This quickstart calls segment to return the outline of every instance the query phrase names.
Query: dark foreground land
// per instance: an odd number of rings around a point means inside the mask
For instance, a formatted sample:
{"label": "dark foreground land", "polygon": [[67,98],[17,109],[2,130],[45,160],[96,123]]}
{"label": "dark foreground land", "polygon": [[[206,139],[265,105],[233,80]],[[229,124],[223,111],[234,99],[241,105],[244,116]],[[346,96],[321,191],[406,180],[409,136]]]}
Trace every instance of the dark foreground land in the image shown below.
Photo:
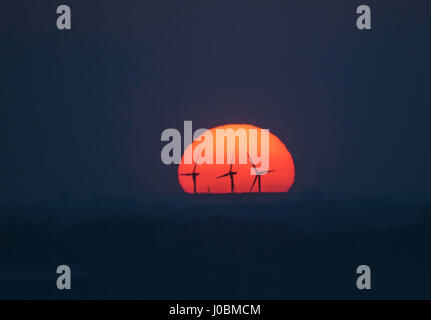
{"label": "dark foreground land", "polygon": [[[126,213],[104,210],[52,209],[49,217],[31,218],[31,209],[5,209],[0,224],[0,298],[127,298],[131,299],[246,298],[278,299],[293,298],[408,298],[414,299],[431,298],[431,206],[385,206],[368,204],[340,207],[330,203],[302,205],[261,205],[230,204],[222,206],[210,205],[184,208],[159,206]],[[56,288],[56,267],[61,264],[68,264],[72,271],[72,291],[61,291]],[[372,272],[372,291],[359,291],[356,287],[356,267],[363,264],[370,265]],[[369,223],[353,218],[359,216],[376,218]],[[69,215],[77,216],[74,222],[60,223]],[[389,220],[393,211],[394,221],[398,219],[400,223],[384,224],[384,220]],[[79,214],[93,217],[84,220]]]}

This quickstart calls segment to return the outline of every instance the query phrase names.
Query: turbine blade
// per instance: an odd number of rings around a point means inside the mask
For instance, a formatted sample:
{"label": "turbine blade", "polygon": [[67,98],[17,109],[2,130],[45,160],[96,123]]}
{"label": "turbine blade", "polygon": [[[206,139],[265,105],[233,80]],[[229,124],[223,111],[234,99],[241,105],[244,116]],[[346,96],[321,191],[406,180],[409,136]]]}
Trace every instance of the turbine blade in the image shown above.
{"label": "turbine blade", "polygon": [[276,170],[267,170],[269,171],[264,171],[260,174],[264,175],[271,172],[274,172]]}
{"label": "turbine blade", "polygon": [[249,159],[251,164],[252,164],[253,168],[255,169],[256,173],[258,172],[256,167],[251,159],[251,158],[247,152],[247,154]]}
{"label": "turbine blade", "polygon": [[227,174],[224,174],[220,176],[219,175],[216,179],[222,178],[228,176],[229,174],[230,173],[225,173]]}
{"label": "turbine blade", "polygon": [[184,173],[179,175],[183,176],[191,176],[194,174],[190,173]]}
{"label": "turbine blade", "polygon": [[197,158],[194,166],[193,173],[195,172],[197,163],[200,157],[200,153]]}

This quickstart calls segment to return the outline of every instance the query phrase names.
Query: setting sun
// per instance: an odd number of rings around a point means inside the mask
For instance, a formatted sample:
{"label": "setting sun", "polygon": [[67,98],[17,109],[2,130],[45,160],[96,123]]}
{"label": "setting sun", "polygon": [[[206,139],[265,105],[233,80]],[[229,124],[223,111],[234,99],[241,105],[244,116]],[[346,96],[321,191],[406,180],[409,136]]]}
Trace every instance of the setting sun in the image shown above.
{"label": "setting sun", "polygon": [[[204,153],[199,152],[198,158],[189,163],[182,157],[178,170],[178,177],[180,185],[186,193],[216,193],[287,192],[294,183],[295,173],[294,163],[291,155],[281,140],[269,132],[268,149],[268,168],[260,169],[258,157],[249,154],[248,150],[255,149],[258,155],[262,155],[262,144],[260,138],[256,140],[251,139],[250,128],[257,132],[257,137],[261,136],[263,129],[247,124],[229,124],[210,129],[212,140],[213,159],[212,163],[200,163],[199,157],[205,157]],[[229,159],[228,152],[228,143],[221,144],[217,143],[216,134],[219,129],[231,129],[235,132],[242,129],[246,132],[247,148],[240,148],[238,144],[239,137],[235,137],[235,156]],[[199,146],[205,139],[202,134],[200,139],[196,139],[187,148],[185,152],[195,153]],[[224,156],[223,164],[218,164],[216,160],[216,154],[220,154],[221,151]],[[241,164],[240,159],[246,160]]]}

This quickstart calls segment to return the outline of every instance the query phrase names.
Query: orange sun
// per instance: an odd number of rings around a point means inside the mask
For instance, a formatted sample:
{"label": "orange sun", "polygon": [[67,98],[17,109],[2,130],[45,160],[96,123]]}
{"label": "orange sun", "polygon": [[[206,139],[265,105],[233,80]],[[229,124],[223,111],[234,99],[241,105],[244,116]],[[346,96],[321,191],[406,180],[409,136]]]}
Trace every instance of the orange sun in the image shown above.
{"label": "orange sun", "polygon": [[[267,192],[287,192],[294,183],[295,175],[294,163],[291,155],[283,143],[273,134],[269,133],[268,155],[269,157],[269,167],[261,171],[253,169],[253,164],[259,170],[258,162],[248,155],[248,151],[252,146],[257,152],[257,156],[261,155],[261,128],[246,124],[230,124],[213,128],[209,130],[213,138],[213,159],[212,164],[204,163],[200,163],[198,158],[186,165],[183,155],[178,170],[178,177],[180,185],[186,193],[221,193],[232,193]],[[238,136],[235,141],[235,157],[232,159],[227,159],[227,138],[223,145],[217,144],[216,133],[216,129],[231,129],[236,132],[239,129],[244,129],[246,133],[247,147],[244,155],[244,149],[239,149]],[[201,134],[200,138],[194,140],[186,149],[185,153],[195,151],[198,146],[205,141],[205,136]],[[224,151],[224,164],[216,164],[216,152],[221,152]],[[250,139],[249,129],[255,129],[257,132],[257,139]],[[246,158],[246,163],[240,164],[239,161],[241,154]],[[198,157],[205,156],[205,152],[198,154]],[[258,145],[250,146],[249,143],[254,143]],[[251,174],[256,171],[258,175]],[[232,165],[227,162],[233,162]]]}

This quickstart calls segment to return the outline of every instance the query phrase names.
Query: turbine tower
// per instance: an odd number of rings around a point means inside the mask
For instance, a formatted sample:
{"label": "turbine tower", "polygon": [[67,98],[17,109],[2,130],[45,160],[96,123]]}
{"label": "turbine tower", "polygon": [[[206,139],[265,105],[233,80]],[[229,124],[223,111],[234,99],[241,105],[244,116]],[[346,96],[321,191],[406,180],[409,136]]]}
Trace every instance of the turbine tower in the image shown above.
{"label": "turbine tower", "polygon": [[248,156],[250,161],[256,173],[256,175],[252,185],[250,191],[251,192],[257,180],[258,182],[258,192],[261,193],[261,176],[271,172],[273,172],[276,170],[258,171],[256,167],[252,161],[249,155]]}
{"label": "turbine tower", "polygon": [[232,163],[228,172],[222,175],[217,177],[216,179],[219,179],[228,176],[230,177],[231,185],[231,193],[234,193],[235,188],[234,185],[234,175],[238,174],[236,173],[238,172],[232,171],[233,163]]}
{"label": "turbine tower", "polygon": [[179,175],[184,176],[192,176],[194,188],[194,192],[195,194],[197,193],[196,188],[196,177],[200,174],[196,172],[196,167],[197,163],[196,161],[192,172],[190,173],[184,173]]}

